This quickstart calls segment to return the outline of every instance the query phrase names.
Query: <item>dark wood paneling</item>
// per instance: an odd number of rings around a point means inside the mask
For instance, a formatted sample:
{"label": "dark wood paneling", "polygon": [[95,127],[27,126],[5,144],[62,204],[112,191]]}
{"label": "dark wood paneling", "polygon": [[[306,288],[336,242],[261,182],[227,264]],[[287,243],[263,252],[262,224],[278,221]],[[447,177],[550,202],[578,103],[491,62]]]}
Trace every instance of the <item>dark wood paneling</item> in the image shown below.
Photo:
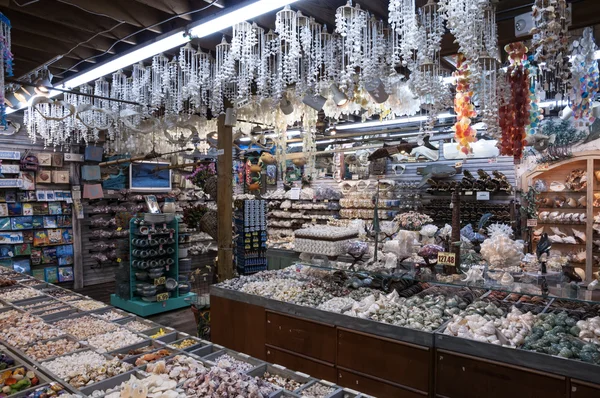
{"label": "dark wood paneling", "polygon": [[428,348],[394,341],[390,339],[376,337],[366,334],[338,328],[338,340],[337,365],[342,367],[390,381],[422,391],[429,391],[429,371],[432,365],[430,352]]}
{"label": "dark wood paneling", "polygon": [[386,382],[353,372],[339,368],[338,369],[338,375],[337,384],[341,386],[353,389],[363,393],[375,396],[379,398],[419,398],[426,397],[427,393],[419,393],[409,390],[400,387]]}
{"label": "dark wood paneling", "polygon": [[578,381],[574,380],[571,380],[571,392],[570,394],[571,398],[596,398],[600,397],[600,385],[583,382]]}
{"label": "dark wood paneling", "polygon": [[330,363],[334,363],[336,358],[336,334],[334,326],[308,321],[268,311],[267,312],[266,339],[266,343],[278,347],[310,357]]}
{"label": "dark wood paneling", "polygon": [[337,373],[333,364],[314,360],[308,357],[295,354],[292,352],[268,345],[266,347],[266,361],[274,364],[278,364],[294,370],[308,374],[313,377],[326,380],[335,383],[337,378]]}
{"label": "dark wood paneling", "polygon": [[242,352],[260,359],[265,359],[265,308],[214,296],[211,296],[211,337],[213,342],[234,350]]}
{"label": "dark wood paneling", "polygon": [[508,397],[529,398],[567,398],[566,378],[515,366],[506,365],[501,363],[449,352],[444,350],[436,350],[436,393],[438,397],[459,398],[504,398]]}

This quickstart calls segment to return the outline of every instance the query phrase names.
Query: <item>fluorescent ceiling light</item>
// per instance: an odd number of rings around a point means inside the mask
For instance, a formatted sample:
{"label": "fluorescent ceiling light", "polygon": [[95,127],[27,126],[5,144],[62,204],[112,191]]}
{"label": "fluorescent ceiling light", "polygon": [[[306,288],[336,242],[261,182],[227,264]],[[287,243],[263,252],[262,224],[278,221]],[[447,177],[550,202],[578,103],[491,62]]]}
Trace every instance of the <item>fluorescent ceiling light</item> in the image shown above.
{"label": "fluorescent ceiling light", "polygon": [[238,140],[241,142],[250,142],[251,140],[251,138],[249,137],[243,137]]}
{"label": "fluorescent ceiling light", "polygon": [[149,44],[143,46],[137,49],[91,69],[81,74],[67,80],[61,83],[60,87],[68,89],[74,88],[95,80],[126,67],[147,59],[175,47],[181,46],[192,40],[187,36],[184,31],[172,34],[164,38]]}
{"label": "fluorescent ceiling light", "polygon": [[295,2],[299,0],[259,0],[247,4],[227,13],[227,7],[224,13],[208,21],[191,28],[190,33],[191,36],[201,38],[230,27],[236,24],[275,10]]}
{"label": "fluorescent ceiling light", "polygon": [[303,143],[291,143],[287,146],[290,147],[299,147],[303,146]]}
{"label": "fluorescent ceiling light", "polygon": [[[377,127],[395,125],[405,124],[417,122],[427,121],[428,117],[426,116],[416,116],[412,117],[409,117],[379,121],[374,121],[359,123],[345,124],[336,126],[336,130],[347,130],[364,128],[371,127]],[[438,119],[442,119],[451,117],[455,117],[455,115],[448,113],[444,113],[437,116]]]}

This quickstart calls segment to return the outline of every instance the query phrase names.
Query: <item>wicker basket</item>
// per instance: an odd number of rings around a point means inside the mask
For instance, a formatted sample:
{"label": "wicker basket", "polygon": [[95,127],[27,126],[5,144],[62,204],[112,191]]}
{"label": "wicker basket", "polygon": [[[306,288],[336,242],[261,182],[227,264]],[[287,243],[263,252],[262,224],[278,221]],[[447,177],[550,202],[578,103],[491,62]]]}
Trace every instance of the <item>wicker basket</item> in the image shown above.
{"label": "wicker basket", "polygon": [[213,239],[217,240],[218,238],[217,234],[218,220],[217,221],[218,216],[217,212],[213,210],[208,210],[202,217],[200,220],[200,230],[210,235]]}
{"label": "wicker basket", "polygon": [[216,175],[207,179],[204,185],[203,189],[206,194],[210,195],[211,198],[216,200],[217,196],[217,185],[218,179]]}

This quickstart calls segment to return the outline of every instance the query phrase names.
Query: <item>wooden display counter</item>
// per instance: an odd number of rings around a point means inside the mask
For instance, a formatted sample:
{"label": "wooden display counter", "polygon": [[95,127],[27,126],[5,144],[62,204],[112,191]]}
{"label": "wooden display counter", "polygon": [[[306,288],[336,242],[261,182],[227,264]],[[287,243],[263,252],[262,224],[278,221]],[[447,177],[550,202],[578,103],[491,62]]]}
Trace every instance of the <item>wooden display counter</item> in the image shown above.
{"label": "wooden display counter", "polygon": [[274,363],[378,397],[403,398],[423,397],[458,398],[504,398],[512,396],[520,398],[597,398],[600,393],[600,367],[580,362],[432,333],[423,332],[282,302],[212,286],[211,291],[211,331],[213,342],[267,361]]}

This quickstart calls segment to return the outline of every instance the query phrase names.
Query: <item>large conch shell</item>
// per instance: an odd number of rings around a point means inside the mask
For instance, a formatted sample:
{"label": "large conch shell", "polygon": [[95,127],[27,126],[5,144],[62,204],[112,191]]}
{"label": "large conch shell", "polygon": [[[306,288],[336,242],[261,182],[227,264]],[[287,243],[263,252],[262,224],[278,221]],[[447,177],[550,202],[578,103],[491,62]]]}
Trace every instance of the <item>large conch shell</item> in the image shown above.
{"label": "large conch shell", "polygon": [[559,192],[564,190],[566,185],[560,182],[554,181],[550,183],[550,190],[555,192]]}
{"label": "large conch shell", "polygon": [[276,159],[272,154],[267,152],[263,152],[260,157],[260,161],[265,164],[270,165],[274,164],[276,163]]}
{"label": "large conch shell", "polygon": [[292,161],[294,165],[299,167],[304,166],[307,162],[306,158],[302,157],[303,158],[296,158]]}

